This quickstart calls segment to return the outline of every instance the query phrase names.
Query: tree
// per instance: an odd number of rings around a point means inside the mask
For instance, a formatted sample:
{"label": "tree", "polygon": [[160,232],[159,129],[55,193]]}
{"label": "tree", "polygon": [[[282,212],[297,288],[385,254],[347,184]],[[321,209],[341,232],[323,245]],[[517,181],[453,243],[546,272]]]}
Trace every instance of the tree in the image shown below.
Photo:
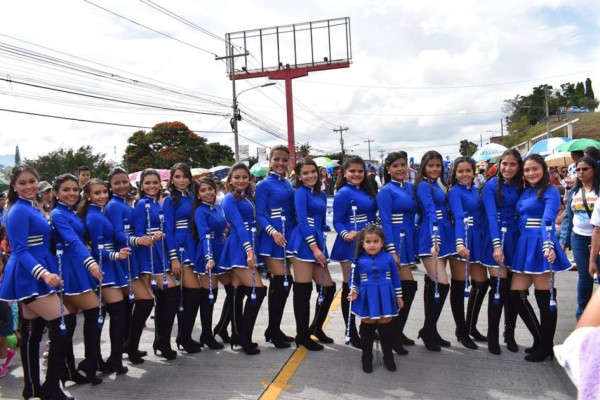
{"label": "tree", "polygon": [[459,151],[462,156],[471,156],[476,152],[478,148],[477,144],[471,142],[466,139],[460,141],[460,144]]}
{"label": "tree", "polygon": [[70,148],[61,148],[50,152],[35,159],[26,159],[25,163],[34,167],[40,175],[40,180],[45,180],[51,183],[59,174],[68,173],[76,174],[78,167],[85,165],[90,168],[91,176],[105,179],[109,171],[110,167],[105,160],[107,154],[101,153],[93,153],[93,149],[90,145],[81,147],[75,151]]}
{"label": "tree", "polygon": [[185,162],[191,167],[200,167],[209,168],[210,164],[207,155],[208,151],[205,138],[201,137],[193,132],[183,123],[176,121],[174,122],[165,122],[157,124],[149,132],[137,131],[128,139],[128,145],[125,152],[124,161],[129,171],[139,171],[146,168],[169,169],[177,162]]}
{"label": "tree", "polygon": [[310,153],[311,147],[309,143],[307,142],[305,143],[300,145],[295,146],[296,153],[301,153],[303,158],[309,155]]}
{"label": "tree", "polygon": [[19,165],[21,164],[21,160],[20,153],[18,145],[17,145],[15,149],[15,166]]}
{"label": "tree", "polygon": [[251,155],[248,159],[248,164],[250,167],[257,163],[258,162],[258,158],[257,157],[253,157]]}
{"label": "tree", "polygon": [[235,156],[233,151],[231,147],[227,145],[223,145],[219,143],[209,143],[207,146],[207,154],[208,164],[212,166],[225,165],[232,165],[235,160]]}

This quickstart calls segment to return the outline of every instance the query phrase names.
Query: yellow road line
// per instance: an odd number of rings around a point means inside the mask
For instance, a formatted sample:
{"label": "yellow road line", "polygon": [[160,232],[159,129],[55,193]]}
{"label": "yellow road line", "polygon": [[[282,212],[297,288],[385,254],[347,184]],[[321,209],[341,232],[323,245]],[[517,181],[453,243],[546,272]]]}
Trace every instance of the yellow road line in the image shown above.
{"label": "yellow road line", "polygon": [[[280,371],[270,384],[267,387],[259,399],[260,400],[276,400],[288,386],[291,379],[299,367],[309,351],[304,347],[300,345],[292,354],[288,360],[283,366]],[[323,326],[325,327],[331,318],[331,313],[337,309],[341,302],[341,288],[336,294],[329,309],[329,314],[326,319]]]}

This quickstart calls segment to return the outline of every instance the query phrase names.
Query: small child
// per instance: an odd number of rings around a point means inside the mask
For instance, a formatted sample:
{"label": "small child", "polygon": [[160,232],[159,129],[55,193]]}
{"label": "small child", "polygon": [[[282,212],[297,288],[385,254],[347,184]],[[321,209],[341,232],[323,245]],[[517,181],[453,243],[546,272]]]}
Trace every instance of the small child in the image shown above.
{"label": "small child", "polygon": [[382,228],[376,225],[367,225],[359,234],[357,243],[356,256],[356,264],[353,277],[351,291],[348,298],[351,303],[351,313],[361,318],[360,333],[362,344],[362,367],[364,372],[372,373],[373,347],[375,330],[378,329],[383,355],[384,364],[389,371],[397,371],[392,351],[394,336],[392,319],[404,305],[402,298],[402,287],[395,261],[391,255],[383,250],[384,244],[384,234]]}

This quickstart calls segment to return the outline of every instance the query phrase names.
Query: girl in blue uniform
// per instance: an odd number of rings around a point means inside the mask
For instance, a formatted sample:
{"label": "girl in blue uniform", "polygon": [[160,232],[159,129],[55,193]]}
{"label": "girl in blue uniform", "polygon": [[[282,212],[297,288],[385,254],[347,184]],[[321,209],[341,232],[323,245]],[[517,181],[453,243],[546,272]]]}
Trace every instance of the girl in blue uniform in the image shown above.
{"label": "girl in blue uniform", "polygon": [[[164,229],[164,223],[161,219],[161,206],[159,202],[161,187],[160,177],[157,171],[153,169],[146,169],[140,175],[140,197],[134,209],[134,235],[138,237],[146,235],[152,238],[152,245],[147,248],[139,248],[137,256],[140,268],[139,272],[144,283],[150,289],[154,282],[159,290],[154,290],[155,300],[155,339],[152,347],[156,355],[159,351],[161,356],[169,360],[174,360],[178,354],[172,350],[170,339],[172,329],[179,305],[180,290],[176,285],[170,271],[170,267],[167,261],[167,256],[162,250],[166,249]],[[129,351],[138,351],[129,347]]]}
{"label": "girl in blue uniform", "polygon": [[[31,166],[20,165],[13,168],[7,196],[9,203],[6,219],[7,236],[11,246],[12,252],[4,271],[3,281],[0,290],[0,300],[9,301],[19,300],[23,314],[21,336],[21,358],[24,380],[23,397],[27,399],[35,397],[43,398],[72,399],[64,394],[59,386],[59,380],[63,376],[67,349],[72,348],[72,339],[77,317],[63,307],[57,292],[64,283],[58,274],[57,261],[50,248],[51,235],[53,230],[50,221],[46,219],[36,204],[39,176]],[[47,364],[46,379],[42,387],[40,383],[39,346],[46,323],[49,327],[50,346]],[[61,335],[61,323],[64,319],[66,333]]]}
{"label": "girl in blue uniform", "polygon": [[402,345],[414,345],[414,341],[406,337],[403,332],[417,288],[417,283],[414,279],[410,267],[418,262],[416,255],[416,240],[415,217],[417,209],[417,202],[415,197],[413,185],[405,181],[407,174],[407,154],[403,151],[390,153],[386,158],[384,165],[384,177],[385,183],[377,195],[377,202],[382,229],[385,234],[385,248],[392,256],[396,264],[402,284],[404,307],[399,311],[398,316],[393,318],[394,334],[394,351],[401,355],[409,354]]}
{"label": "girl in blue uniform", "polygon": [[92,254],[98,263],[102,260],[101,265],[103,278],[98,284],[102,297],[102,302],[110,318],[110,331],[111,351],[103,372],[115,372],[120,375],[125,373],[129,370],[122,365],[122,359],[124,336],[127,314],[127,308],[122,289],[128,286],[128,278],[126,272],[118,261],[127,259],[130,252],[130,247],[123,247],[120,251],[115,251],[115,236],[113,226],[104,214],[103,209],[108,202],[108,188],[102,180],[94,178],[87,182],[83,189],[82,199],[78,208],[78,214],[85,222],[87,234],[91,245]]}
{"label": "girl in blue uniform", "polygon": [[[229,172],[226,182],[227,193],[222,202],[223,211],[230,227],[230,233],[226,240],[219,264],[225,270],[233,270],[233,283],[235,290],[233,308],[234,312],[233,325],[234,331],[230,342],[232,347],[239,344],[247,355],[254,355],[261,352],[251,340],[257,315],[266,293],[266,289],[257,270],[258,261],[256,252],[256,219],[254,199],[254,191],[250,183],[250,172],[246,164],[238,163],[233,166]],[[244,306],[243,301],[246,295],[247,299]]]}
{"label": "girl in blue uniform", "polygon": [[[194,213],[192,227],[192,232],[197,244],[195,251],[194,270],[196,279],[200,285],[201,297],[200,312],[201,316],[202,332],[200,338],[200,343],[205,344],[212,349],[222,349],[223,345],[215,340],[212,328],[212,321],[214,306],[217,297],[218,279],[225,271],[215,265],[222,253],[226,232],[226,221],[221,206],[215,204],[217,188],[213,180],[209,178],[203,178],[195,183]],[[213,299],[209,298],[212,293]]]}
{"label": "girl in blue uniform", "polygon": [[[341,167],[341,175],[336,184],[336,192],[333,204],[333,226],[337,233],[331,254],[331,259],[340,262],[343,275],[343,284],[341,300],[341,304],[344,323],[348,324],[349,304],[348,300],[350,268],[356,247],[356,239],[360,231],[366,224],[375,222],[377,209],[376,196],[376,191],[366,178],[366,168],[364,160],[357,156],[352,156],[345,159]],[[360,347],[360,339],[358,335],[353,317],[350,317],[350,339],[353,347]],[[317,312],[315,318],[320,318],[316,321],[322,324],[328,313],[330,303],[325,307],[317,307]],[[322,331],[314,331],[314,321],[310,331],[322,342],[332,344],[333,340],[323,335]],[[331,292],[331,301],[335,292],[335,284]]]}
{"label": "girl in blue uniform", "polygon": [[289,348],[293,338],[286,335],[282,332],[280,327],[285,305],[293,283],[293,277],[291,273],[291,260],[284,252],[292,230],[294,219],[294,191],[287,177],[290,154],[286,146],[281,145],[272,147],[269,158],[270,170],[268,176],[256,185],[256,205],[257,221],[260,227],[259,238],[259,253],[263,258],[268,268],[270,275],[270,282],[268,298],[269,320],[268,326],[265,332],[265,340],[272,343],[276,348]]}
{"label": "girl in blue uniform", "polygon": [[[484,228],[484,212],[479,192],[473,184],[475,173],[475,163],[470,157],[459,157],[454,162],[449,184],[451,188],[448,193],[449,205],[453,216],[456,248],[456,254],[450,258],[451,279],[450,298],[451,307],[456,327],[455,333],[458,341],[467,348],[474,349],[478,348],[470,336],[481,342],[487,339],[477,331],[476,326],[479,312],[487,291],[488,284],[486,268],[482,264],[483,243],[482,239]],[[470,289],[466,320],[464,310],[464,292]],[[470,288],[468,284],[469,274],[471,278]],[[470,268],[466,269],[466,262]]]}
{"label": "girl in blue uniform", "polygon": [[128,301],[126,314],[125,341],[123,351],[129,355],[129,361],[133,364],[139,364],[144,362],[143,358],[148,352],[138,350],[140,337],[146,321],[154,305],[152,293],[140,278],[137,255],[141,249],[147,251],[147,247],[152,246],[152,239],[146,235],[137,237],[133,234],[134,220],[134,212],[127,200],[131,187],[127,172],[121,168],[117,167],[111,170],[108,175],[108,188],[112,195],[104,211],[106,216],[113,226],[116,250],[128,247],[136,250],[131,252],[128,259],[120,261],[122,270],[126,272],[129,286],[123,289],[123,295],[129,298],[132,291],[134,296],[134,302]]}
{"label": "girl in blue uniform", "polygon": [[97,281],[102,280],[102,274],[99,266],[89,252],[85,244],[85,228],[83,220],[76,214],[73,208],[78,201],[80,192],[77,178],[70,174],[64,174],[57,177],[53,183],[53,189],[55,197],[54,208],[50,214],[55,232],[55,243],[63,245],[64,250],[61,258],[64,284],[64,303],[71,313],[76,314],[78,309],[83,310],[84,320],[83,333],[85,352],[85,358],[78,366],[77,370],[81,370],[87,377],[82,376],[75,370],[73,350],[67,348],[67,373],[62,379],[63,383],[68,380],[78,383],[87,383],[98,384],[103,381],[95,375],[101,361],[100,348],[100,331],[98,327],[99,306],[98,297],[94,291],[97,286]]}
{"label": "girl in blue uniform", "polygon": [[[293,229],[288,248],[288,252],[293,255],[294,259],[293,265],[295,278],[294,287],[294,310],[297,332],[295,343],[313,351],[323,350],[323,346],[311,339],[309,327],[310,307],[310,300],[313,280],[323,289],[322,304],[326,302],[324,295],[331,296],[334,291],[334,285],[327,267],[328,257],[324,232],[327,201],[325,193],[321,192],[321,183],[319,179],[318,167],[313,160],[302,159],[294,166],[295,178],[295,184],[294,203],[296,212],[297,224]],[[322,324],[316,328],[322,330]],[[328,310],[329,306],[324,308]]]}
{"label": "girl in blue uniform", "polygon": [[392,319],[404,305],[402,297],[403,291],[396,261],[390,253],[383,251],[385,241],[383,230],[375,225],[370,225],[362,229],[358,237],[358,245],[356,251],[356,266],[354,270],[353,285],[348,299],[352,301],[352,313],[361,318],[360,331],[362,350],[362,367],[364,372],[371,373],[373,356],[372,352],[375,330],[378,329],[383,355],[384,364],[389,371],[397,371],[392,351],[394,338]]}
{"label": "girl in blue uniform", "polygon": [[[487,266],[490,276],[490,291],[488,301],[488,351],[494,354],[500,354],[499,337],[499,326],[503,306],[505,311],[504,339],[508,350],[514,352],[518,351],[518,346],[514,338],[514,333],[517,314],[508,300],[508,292],[512,275],[509,269],[513,264],[514,253],[519,239],[519,228],[516,207],[523,186],[522,167],[523,163],[519,152],[513,149],[509,149],[502,154],[498,162],[497,174],[486,183],[482,190],[482,199],[487,217],[487,228],[484,232],[484,243],[483,264]],[[520,299],[524,306],[533,313],[530,303],[526,296]],[[503,225],[505,225],[506,233],[502,233]],[[502,247],[502,239],[504,235],[504,242]]]}
{"label": "girl in blue uniform", "polygon": [[419,208],[420,222],[417,237],[417,252],[426,270],[424,295],[425,311],[425,319],[423,328],[419,332],[419,336],[423,341],[427,349],[433,351],[440,351],[442,347],[448,347],[451,343],[441,338],[437,330],[437,323],[449,290],[448,277],[446,271],[446,259],[456,253],[453,227],[448,214],[447,203],[447,197],[445,189],[443,159],[440,153],[432,150],[425,153],[422,158],[415,183],[415,191]]}
{"label": "girl in blue uniform", "polygon": [[[557,320],[557,311],[550,308],[550,300],[556,298],[556,291],[550,286],[551,268],[557,273],[571,268],[571,265],[555,236],[554,225],[560,204],[560,196],[558,190],[549,184],[549,176],[546,163],[541,156],[534,154],[524,158],[523,173],[526,185],[517,204],[519,220],[520,237],[516,249],[512,267],[514,274],[509,295],[512,303],[531,332],[534,338],[533,352],[524,358],[528,361],[539,362],[553,356],[553,341]],[[521,299],[533,283],[535,287],[535,298],[540,309],[541,325],[537,322],[537,318],[524,307]]]}

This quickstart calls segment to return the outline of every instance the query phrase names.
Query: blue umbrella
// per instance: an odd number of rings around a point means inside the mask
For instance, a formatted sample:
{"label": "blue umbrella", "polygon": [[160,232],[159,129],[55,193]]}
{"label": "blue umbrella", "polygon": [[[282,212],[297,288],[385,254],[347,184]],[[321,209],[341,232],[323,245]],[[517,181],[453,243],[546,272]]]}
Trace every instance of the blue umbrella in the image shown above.
{"label": "blue umbrella", "polygon": [[501,145],[493,143],[488,143],[476,151],[472,157],[475,162],[483,161],[487,161],[491,159],[495,156],[501,155],[507,148]]}
{"label": "blue umbrella", "polygon": [[556,147],[561,144],[572,140],[572,139],[565,137],[553,137],[548,139],[544,139],[538,142],[527,152],[526,156],[533,154],[539,154],[545,156],[551,154]]}

